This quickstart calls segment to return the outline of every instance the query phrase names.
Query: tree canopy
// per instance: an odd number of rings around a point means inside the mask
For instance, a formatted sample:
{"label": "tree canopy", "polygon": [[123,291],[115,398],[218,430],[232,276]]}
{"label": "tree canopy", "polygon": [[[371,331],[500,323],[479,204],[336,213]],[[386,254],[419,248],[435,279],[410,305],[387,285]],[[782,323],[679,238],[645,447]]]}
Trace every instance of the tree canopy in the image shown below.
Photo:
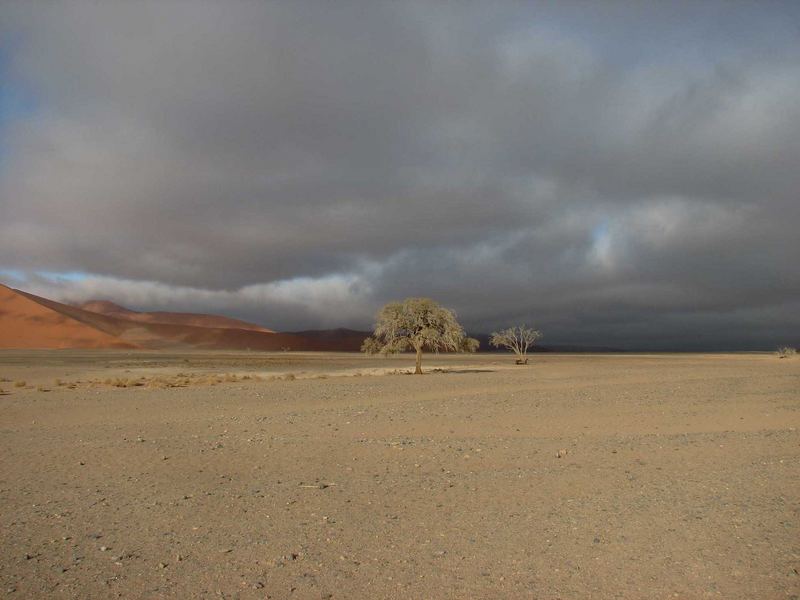
{"label": "tree canopy", "polygon": [[373,335],[365,340],[361,350],[369,354],[380,353],[387,354],[410,350],[416,351],[416,366],[415,373],[421,374],[421,358],[423,350],[438,351],[458,351],[475,352],[478,347],[478,341],[467,337],[462,326],[458,322],[453,311],[428,298],[408,298],[402,301],[388,303],[378,313]]}
{"label": "tree canopy", "polygon": [[490,339],[490,344],[496,347],[504,347],[514,352],[517,356],[517,364],[527,364],[527,355],[528,349],[543,335],[540,331],[529,328],[524,325],[510,327],[497,332],[492,333]]}

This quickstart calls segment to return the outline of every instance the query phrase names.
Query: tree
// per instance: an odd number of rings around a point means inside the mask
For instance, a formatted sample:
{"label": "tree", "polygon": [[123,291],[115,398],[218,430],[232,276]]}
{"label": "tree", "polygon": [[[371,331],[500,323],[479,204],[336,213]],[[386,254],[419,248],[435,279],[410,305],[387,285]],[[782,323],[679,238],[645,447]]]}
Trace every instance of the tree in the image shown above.
{"label": "tree", "polygon": [[466,337],[464,330],[457,320],[454,312],[427,298],[408,298],[400,302],[392,302],[384,306],[377,314],[373,335],[364,341],[361,350],[369,354],[381,353],[389,354],[412,349],[416,352],[416,365],[415,374],[422,374],[421,364],[422,353],[425,349],[436,352],[441,350],[450,351],[475,352],[479,344],[477,340]]}
{"label": "tree", "polygon": [[540,331],[529,328],[523,325],[508,328],[491,334],[490,340],[490,344],[496,347],[504,347],[514,352],[517,356],[517,364],[528,364],[527,351],[542,335]]}

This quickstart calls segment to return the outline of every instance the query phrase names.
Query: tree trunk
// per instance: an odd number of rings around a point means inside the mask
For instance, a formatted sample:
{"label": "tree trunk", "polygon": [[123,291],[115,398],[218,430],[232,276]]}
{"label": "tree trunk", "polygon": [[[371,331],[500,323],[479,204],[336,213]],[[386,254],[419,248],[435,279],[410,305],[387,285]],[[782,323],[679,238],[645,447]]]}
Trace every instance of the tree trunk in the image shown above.
{"label": "tree trunk", "polygon": [[423,373],[421,368],[422,354],[422,349],[421,347],[416,349],[416,365],[415,374],[421,374]]}

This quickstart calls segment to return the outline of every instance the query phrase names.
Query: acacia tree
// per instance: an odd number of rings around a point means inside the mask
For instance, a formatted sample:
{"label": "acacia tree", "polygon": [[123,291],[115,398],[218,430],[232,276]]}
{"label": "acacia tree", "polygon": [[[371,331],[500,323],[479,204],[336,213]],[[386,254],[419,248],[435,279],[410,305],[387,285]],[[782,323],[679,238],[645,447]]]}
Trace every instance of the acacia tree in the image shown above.
{"label": "acacia tree", "polygon": [[490,344],[496,347],[504,347],[514,352],[517,356],[517,364],[528,364],[527,351],[542,335],[540,331],[529,328],[524,325],[511,327],[491,334],[490,340]]}
{"label": "acacia tree", "polygon": [[389,354],[412,349],[416,352],[416,363],[415,374],[422,374],[421,363],[423,349],[436,352],[441,350],[475,352],[478,347],[478,341],[467,337],[454,312],[427,298],[408,298],[400,302],[392,302],[384,306],[378,313],[373,335],[364,341],[361,350],[369,354],[381,353]]}

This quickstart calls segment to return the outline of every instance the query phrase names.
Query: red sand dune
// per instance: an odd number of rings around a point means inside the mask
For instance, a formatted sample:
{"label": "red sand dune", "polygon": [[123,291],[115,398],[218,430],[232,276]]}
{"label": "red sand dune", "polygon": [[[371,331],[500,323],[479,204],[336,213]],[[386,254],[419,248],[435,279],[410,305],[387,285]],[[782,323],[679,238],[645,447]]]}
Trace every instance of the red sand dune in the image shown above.
{"label": "red sand dune", "polygon": [[[139,313],[115,306],[114,316],[60,303],[0,285],[0,348],[108,348],[240,350],[274,351],[284,349],[312,351],[357,351],[367,334],[348,330],[312,331],[297,334],[272,332],[248,323],[243,323],[251,328],[235,328],[230,325],[236,320],[210,315],[187,315],[184,320],[182,313]],[[178,315],[173,321],[225,323],[227,327],[158,322],[117,316],[130,314],[137,315],[161,314]],[[110,302],[100,307],[109,309]],[[96,301],[91,306],[98,308]]]}
{"label": "red sand dune", "polygon": [[0,284],[0,348],[135,348],[133,344],[124,341],[108,333],[53,310],[7,287]]}
{"label": "red sand dune", "polygon": [[166,312],[140,312],[131,310],[109,301],[93,300],[79,305],[80,309],[109,316],[133,321],[150,323],[194,326],[198,327],[251,330],[266,333],[274,333],[274,331],[255,324],[223,316],[203,314]]}

